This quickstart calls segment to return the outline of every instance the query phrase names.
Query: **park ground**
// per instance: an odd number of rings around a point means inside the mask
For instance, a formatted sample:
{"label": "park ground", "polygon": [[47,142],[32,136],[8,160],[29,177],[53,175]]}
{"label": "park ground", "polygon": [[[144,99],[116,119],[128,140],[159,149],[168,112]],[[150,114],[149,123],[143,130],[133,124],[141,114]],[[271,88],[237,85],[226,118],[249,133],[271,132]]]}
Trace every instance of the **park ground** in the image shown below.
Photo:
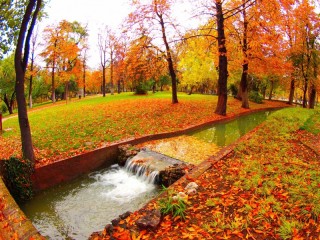
{"label": "park ground", "polygon": [[[180,130],[190,126],[234,116],[234,115],[249,111],[240,107],[240,102],[232,98],[229,99],[227,117],[223,117],[213,113],[217,102],[217,97],[208,95],[195,95],[179,94],[179,104],[171,104],[171,96],[169,92],[159,92],[145,96],[135,96],[131,93],[123,93],[105,97],[97,97],[67,102],[60,102],[53,104],[41,106],[30,111],[29,116],[37,167],[49,164],[53,162],[90,151],[94,149],[107,146],[113,143],[146,135]],[[3,126],[4,132],[0,137],[0,159],[7,159],[11,156],[21,157],[21,147],[18,122],[15,116],[4,121]],[[264,105],[251,103],[251,110],[272,107],[288,106],[284,103],[265,101]]]}
{"label": "park ground", "polygon": [[[200,164],[198,168],[172,186],[169,194],[165,193],[159,198],[153,200],[142,209],[133,213],[110,232],[105,230],[91,238],[96,239],[320,239],[320,173],[319,169],[320,115],[319,110],[309,110],[295,107],[277,111],[268,120],[225,151],[224,158],[212,157]],[[241,109],[239,101],[229,98],[227,117],[221,117],[213,113],[217,98],[213,96],[181,95],[179,104],[173,106],[170,102],[170,95],[162,94],[150,95],[146,97],[126,95],[90,99],[44,109],[40,111],[30,112],[30,119],[36,152],[38,167],[64,158],[110,144],[117,141],[155,133],[173,131],[206,122],[230,117],[249,110]],[[159,228],[152,230],[140,230],[135,223],[147,210],[158,209],[161,197],[167,202],[176,193],[183,192],[186,184],[195,181],[199,186],[197,193],[185,199],[185,219],[168,214],[163,216]],[[4,122],[5,133],[0,137],[1,158],[5,159],[14,154],[19,155],[19,142],[17,121],[13,118]],[[282,103],[265,101],[263,105],[251,103],[251,110],[270,107],[283,107],[288,105]]]}
{"label": "park ground", "polygon": [[[169,191],[148,204],[142,209],[133,213],[110,231],[110,227],[98,234],[92,235],[92,239],[208,239],[320,239],[320,173],[319,169],[320,155],[320,112],[295,108],[282,110],[275,113],[263,124],[247,135],[233,146],[225,151],[226,155],[222,158],[213,157],[202,163],[199,168],[173,185]],[[186,207],[184,220],[179,216],[173,217],[174,211],[163,217],[159,227],[153,230],[140,230],[135,222],[149,211],[159,208],[161,201],[171,205],[175,204],[171,197],[180,192],[185,192],[184,188],[188,183],[195,181],[199,186],[197,194],[188,197],[185,201]]]}

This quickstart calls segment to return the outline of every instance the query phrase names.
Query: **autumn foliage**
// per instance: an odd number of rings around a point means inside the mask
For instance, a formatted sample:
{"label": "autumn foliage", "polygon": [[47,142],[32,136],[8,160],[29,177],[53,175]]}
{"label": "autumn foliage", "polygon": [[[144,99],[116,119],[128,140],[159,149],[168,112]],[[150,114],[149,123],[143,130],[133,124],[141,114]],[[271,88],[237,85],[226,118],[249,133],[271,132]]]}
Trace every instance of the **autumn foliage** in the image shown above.
{"label": "autumn foliage", "polygon": [[[114,142],[146,135],[174,131],[209,121],[223,119],[223,117],[214,114],[211,110],[216,102],[216,97],[195,95],[189,97],[181,95],[182,100],[180,104],[176,105],[171,105],[167,94],[156,93],[154,96],[142,97],[135,97],[130,94],[115,95],[104,100],[98,98],[94,98],[73,102],[67,105],[63,104],[52,108],[45,108],[40,111],[29,112],[30,118],[31,126],[38,126],[33,128],[33,135],[35,152],[37,161],[37,165],[44,165],[65,158],[93,150],[100,147],[106,146]],[[4,124],[5,133],[0,136],[0,159],[6,159],[13,155],[19,156],[20,143],[19,138],[17,133],[18,129],[14,119],[8,119]],[[233,116],[238,113],[245,112],[248,110],[241,109],[236,100],[231,100],[228,106],[229,108],[228,116]],[[269,102],[262,105],[254,104],[252,108],[260,108],[276,106],[286,106],[282,103],[277,103]]]}

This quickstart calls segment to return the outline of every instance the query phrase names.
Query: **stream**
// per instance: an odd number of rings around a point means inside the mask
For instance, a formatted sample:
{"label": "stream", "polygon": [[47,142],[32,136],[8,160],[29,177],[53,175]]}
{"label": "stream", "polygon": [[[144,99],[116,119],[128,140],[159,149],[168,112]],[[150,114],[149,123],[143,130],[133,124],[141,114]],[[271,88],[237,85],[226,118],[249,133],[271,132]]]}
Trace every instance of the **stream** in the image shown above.
{"label": "stream", "polygon": [[[114,165],[109,168],[91,173],[75,180],[46,190],[39,193],[31,200],[25,204],[20,206],[26,215],[32,222],[42,235],[50,239],[56,240],[65,239],[75,239],[80,240],[88,238],[92,232],[100,231],[112,220],[127,211],[136,211],[159,194],[159,188],[143,176],[135,175],[125,168],[122,168],[117,165]],[[255,113],[224,123],[220,123],[204,129],[196,131],[190,134],[206,142],[213,143],[219,146],[225,146],[230,144],[249,131],[264,121],[271,112],[263,112]]]}

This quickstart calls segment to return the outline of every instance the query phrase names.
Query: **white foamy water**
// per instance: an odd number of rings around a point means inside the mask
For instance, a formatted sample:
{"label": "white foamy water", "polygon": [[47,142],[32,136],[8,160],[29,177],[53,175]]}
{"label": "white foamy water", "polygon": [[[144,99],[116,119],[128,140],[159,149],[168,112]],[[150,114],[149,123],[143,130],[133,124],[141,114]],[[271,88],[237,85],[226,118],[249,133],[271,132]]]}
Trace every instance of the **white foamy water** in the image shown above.
{"label": "white foamy water", "polygon": [[108,172],[108,174],[98,174],[93,177],[96,180],[95,185],[101,185],[105,190],[99,193],[108,199],[119,202],[120,203],[124,203],[129,202],[137,197],[137,195],[143,194],[147,192],[153,191],[156,187],[155,185],[145,180],[146,179],[142,176],[133,175],[133,173],[129,172],[125,169],[121,168],[117,168]]}
{"label": "white foamy water", "polygon": [[159,171],[151,169],[150,162],[147,161],[142,164],[136,163],[135,159],[133,158],[127,160],[125,166],[126,171],[134,173],[136,177],[140,179],[144,182],[146,182],[153,185],[154,184],[156,184],[159,175]]}
{"label": "white foamy water", "polygon": [[45,191],[39,194],[32,200],[23,206],[21,206],[26,215],[30,218],[41,234],[48,237],[48,239],[65,239],[68,237],[79,240],[83,239],[87,239],[92,232],[102,230],[106,224],[120,215],[127,211],[134,211],[140,208],[158,194],[158,188],[152,184],[116,165],[107,169],[92,173],[86,177]]}

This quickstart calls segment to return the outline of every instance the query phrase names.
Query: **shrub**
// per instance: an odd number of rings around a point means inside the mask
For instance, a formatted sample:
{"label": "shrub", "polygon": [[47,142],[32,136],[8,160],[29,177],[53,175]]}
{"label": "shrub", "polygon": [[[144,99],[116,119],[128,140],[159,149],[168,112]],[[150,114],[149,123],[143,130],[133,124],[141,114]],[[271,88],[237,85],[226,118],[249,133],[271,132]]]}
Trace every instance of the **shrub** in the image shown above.
{"label": "shrub", "polygon": [[148,90],[148,86],[145,84],[141,82],[136,86],[135,93],[136,94],[147,94]]}
{"label": "shrub", "polygon": [[7,112],[8,111],[7,107],[3,102],[1,105],[1,111],[3,114]]}
{"label": "shrub", "polygon": [[249,95],[249,100],[253,102],[261,104],[263,101],[263,97],[259,92],[255,91],[251,91]]}
{"label": "shrub", "polygon": [[31,175],[33,171],[33,166],[32,161],[19,159],[15,157],[12,157],[8,160],[4,160],[4,173],[3,175],[5,183],[11,194],[17,202],[25,202],[33,197],[33,190],[31,178]]}
{"label": "shrub", "polygon": [[231,91],[233,97],[234,95],[234,97],[237,96],[238,92],[238,89],[236,85],[234,84],[232,84],[230,85],[228,90]]}

